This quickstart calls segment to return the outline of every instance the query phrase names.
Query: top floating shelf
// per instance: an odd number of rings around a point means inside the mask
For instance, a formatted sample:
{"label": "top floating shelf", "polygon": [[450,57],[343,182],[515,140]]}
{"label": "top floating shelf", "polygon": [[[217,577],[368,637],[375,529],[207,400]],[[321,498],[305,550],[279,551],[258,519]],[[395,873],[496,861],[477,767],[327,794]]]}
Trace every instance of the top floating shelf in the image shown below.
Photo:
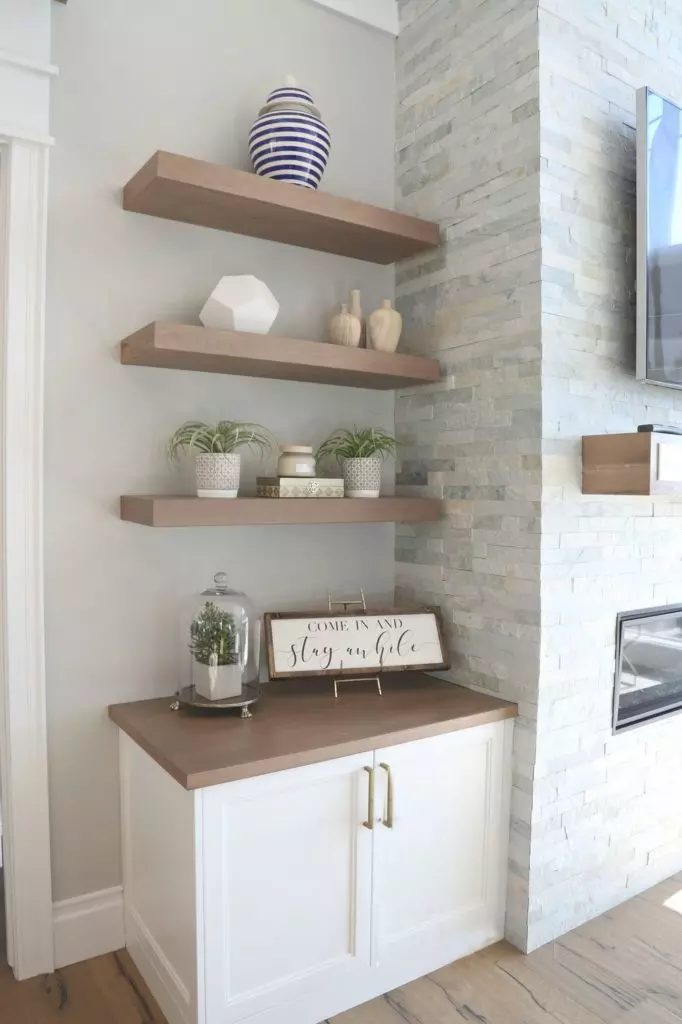
{"label": "top floating shelf", "polygon": [[123,207],[127,210],[355,258],[381,264],[389,264],[440,245],[439,230],[436,224],[389,210],[270,179],[228,167],[162,151],[158,151],[123,188]]}

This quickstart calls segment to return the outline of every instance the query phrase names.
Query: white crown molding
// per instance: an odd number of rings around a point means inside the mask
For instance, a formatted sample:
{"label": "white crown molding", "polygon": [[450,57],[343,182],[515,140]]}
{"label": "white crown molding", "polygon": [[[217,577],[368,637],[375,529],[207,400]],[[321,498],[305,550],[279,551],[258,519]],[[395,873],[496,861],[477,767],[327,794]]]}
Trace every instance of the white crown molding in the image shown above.
{"label": "white crown molding", "polygon": [[0,56],[0,132],[5,135],[26,140],[34,140],[45,141],[49,140],[49,117],[50,85],[56,70],[50,65],[42,65],[30,59],[22,60],[13,55],[9,56],[5,53]]}
{"label": "white crown molding", "polygon": [[57,66],[36,61],[32,59],[0,50],[0,64],[3,64],[33,72],[41,75],[54,76],[58,75],[59,71]]}
{"label": "white crown molding", "polygon": [[399,33],[399,20],[397,0],[312,0],[310,1],[325,7],[339,14],[397,37]]}
{"label": "white crown molding", "polygon": [[121,949],[125,944],[122,886],[109,889],[54,903],[53,912],[54,946],[55,969]]}
{"label": "white crown molding", "polygon": [[51,147],[55,143],[55,139],[51,136],[36,135],[26,131],[19,127],[7,123],[3,123],[0,119],[0,145],[4,144],[8,144],[13,140],[25,142],[47,147]]}

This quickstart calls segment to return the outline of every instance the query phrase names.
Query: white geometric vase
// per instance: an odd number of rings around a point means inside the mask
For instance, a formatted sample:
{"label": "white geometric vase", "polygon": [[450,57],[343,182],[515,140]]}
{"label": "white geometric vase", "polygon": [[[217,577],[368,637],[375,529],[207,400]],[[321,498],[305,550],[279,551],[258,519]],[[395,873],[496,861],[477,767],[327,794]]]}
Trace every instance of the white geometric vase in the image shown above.
{"label": "white geometric vase", "polygon": [[198,497],[221,498],[236,498],[238,494],[240,479],[241,456],[237,454],[208,453],[197,455],[195,463],[196,484]]}
{"label": "white geometric vase", "polygon": [[279,310],[279,304],[270,290],[263,282],[251,275],[221,277],[198,316],[205,327],[219,329],[265,334],[270,330]]}
{"label": "white geometric vase", "polygon": [[382,461],[380,458],[350,458],[344,460],[343,466],[345,490],[345,496],[352,498],[378,498],[380,494]]}

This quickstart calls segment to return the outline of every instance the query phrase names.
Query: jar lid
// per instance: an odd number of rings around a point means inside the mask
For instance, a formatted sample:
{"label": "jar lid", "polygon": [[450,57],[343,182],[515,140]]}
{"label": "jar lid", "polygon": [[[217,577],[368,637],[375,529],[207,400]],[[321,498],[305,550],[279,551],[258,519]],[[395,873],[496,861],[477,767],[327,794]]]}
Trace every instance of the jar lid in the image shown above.
{"label": "jar lid", "polygon": [[266,102],[259,112],[259,116],[278,109],[300,109],[308,112],[318,118],[322,117],[310,93],[305,89],[299,86],[293,76],[287,75],[284,86],[274,89],[268,96]]}
{"label": "jar lid", "polygon": [[281,445],[280,450],[281,454],[289,453],[302,454],[313,454],[313,446],[287,445]]}
{"label": "jar lid", "polygon": [[311,94],[306,90],[294,84],[291,85],[287,84],[285,86],[274,89],[268,96],[266,103],[279,102],[286,100],[313,105],[314,102]]}

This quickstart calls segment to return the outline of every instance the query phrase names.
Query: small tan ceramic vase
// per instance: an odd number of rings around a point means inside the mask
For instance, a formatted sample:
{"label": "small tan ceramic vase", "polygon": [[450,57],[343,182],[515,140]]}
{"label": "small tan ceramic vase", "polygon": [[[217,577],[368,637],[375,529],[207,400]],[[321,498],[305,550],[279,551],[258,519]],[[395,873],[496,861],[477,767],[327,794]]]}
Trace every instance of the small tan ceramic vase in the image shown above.
{"label": "small tan ceramic vase", "polygon": [[367,323],[368,346],[376,350],[391,353],[396,352],[402,329],[402,315],[392,307],[392,300],[384,299],[381,308],[376,310],[369,315]]}
{"label": "small tan ceramic vase", "polygon": [[332,318],[329,325],[329,336],[331,343],[349,347],[356,347],[360,344],[361,328],[361,324],[359,319],[348,311],[347,305],[343,304],[341,307],[341,311]]}
{"label": "small tan ceramic vase", "polygon": [[353,289],[350,294],[351,303],[350,304],[350,311],[360,322],[361,326],[360,339],[359,343],[361,347],[365,347],[367,343],[366,338],[366,328],[365,319],[363,315],[361,303],[361,292],[357,289]]}

